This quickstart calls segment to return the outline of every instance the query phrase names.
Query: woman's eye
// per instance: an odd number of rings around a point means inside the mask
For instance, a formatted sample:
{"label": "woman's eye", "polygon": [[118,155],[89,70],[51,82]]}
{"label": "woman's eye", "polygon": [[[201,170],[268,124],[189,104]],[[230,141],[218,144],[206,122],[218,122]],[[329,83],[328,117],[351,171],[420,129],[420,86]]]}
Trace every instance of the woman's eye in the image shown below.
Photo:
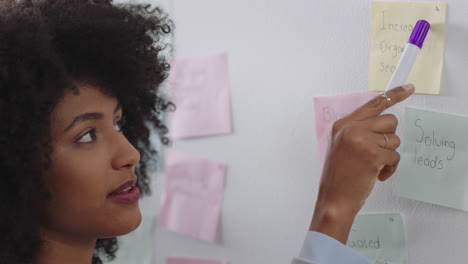
{"label": "woman's eye", "polygon": [[81,136],[77,141],[77,142],[82,143],[89,143],[93,142],[96,138],[95,131],[95,129],[92,129]]}
{"label": "woman's eye", "polygon": [[117,130],[115,131],[123,132],[123,127],[125,120],[124,118],[123,118],[119,120],[115,123],[114,128]]}
{"label": "woman's eye", "polygon": [[121,123],[119,122],[117,122],[114,126],[115,129],[120,132],[122,131]]}

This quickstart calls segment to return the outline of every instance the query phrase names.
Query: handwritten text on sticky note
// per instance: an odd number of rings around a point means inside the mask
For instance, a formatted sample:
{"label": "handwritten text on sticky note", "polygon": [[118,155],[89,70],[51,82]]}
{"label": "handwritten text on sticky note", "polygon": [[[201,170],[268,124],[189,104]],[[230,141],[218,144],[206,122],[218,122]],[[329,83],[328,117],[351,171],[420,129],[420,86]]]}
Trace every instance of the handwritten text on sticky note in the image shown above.
{"label": "handwritten text on sticky note", "polygon": [[319,157],[322,165],[324,160],[330,138],[331,128],[335,121],[349,114],[366,102],[377,96],[378,92],[368,91],[364,92],[332,96],[323,96],[314,98],[314,102],[316,125],[316,129],[319,152]]}
{"label": "handwritten text on sticky note", "polygon": [[422,110],[407,108],[406,111],[402,154],[397,176],[396,193],[402,196],[441,205],[468,211],[468,195],[466,186],[468,182],[468,164],[466,156],[468,149],[468,117],[464,117]]}
{"label": "handwritten text on sticky note", "polygon": [[397,214],[380,214],[358,215],[355,219],[347,242],[347,246],[369,259],[373,264],[406,264],[408,261],[408,255],[405,230],[402,218],[400,214],[396,213]]}
{"label": "handwritten text on sticky note", "polygon": [[221,207],[224,193],[224,186],[226,170],[226,165],[185,153],[173,151],[167,152],[165,168],[166,178],[165,187],[162,196],[162,206],[158,223],[161,227],[211,243],[217,242]]}
{"label": "handwritten text on sticky note", "polygon": [[175,138],[185,138],[227,134],[232,132],[230,89],[228,70],[228,57],[226,53],[212,55],[187,58],[179,58],[171,62],[171,100],[176,106],[176,111],[170,115],[171,121],[171,126],[170,133]]}
{"label": "handwritten text on sticky note", "polygon": [[395,70],[410,35],[417,20],[423,19],[429,22],[431,26],[422,48],[417,57],[412,70],[406,82],[415,84],[416,89],[416,93],[431,94],[439,94],[442,76],[443,60],[445,37],[445,29],[447,4],[439,2],[389,2],[373,1],[371,15],[371,45],[369,69],[368,86],[370,90],[384,90],[392,75]]}

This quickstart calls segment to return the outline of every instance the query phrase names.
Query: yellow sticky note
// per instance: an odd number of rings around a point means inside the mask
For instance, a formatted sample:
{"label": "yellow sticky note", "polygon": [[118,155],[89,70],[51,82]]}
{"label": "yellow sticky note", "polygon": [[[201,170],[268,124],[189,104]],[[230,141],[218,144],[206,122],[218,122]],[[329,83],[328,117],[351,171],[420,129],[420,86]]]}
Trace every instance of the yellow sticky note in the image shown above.
{"label": "yellow sticky note", "polygon": [[371,21],[371,47],[369,68],[368,85],[369,90],[379,90],[381,91],[385,89],[398,63],[410,35],[417,20],[423,19],[429,22],[431,26],[422,48],[417,57],[411,72],[406,83],[413,83],[416,88],[416,93],[429,94],[440,94],[442,76],[445,36],[446,12],[447,4],[440,2],[372,2]]}

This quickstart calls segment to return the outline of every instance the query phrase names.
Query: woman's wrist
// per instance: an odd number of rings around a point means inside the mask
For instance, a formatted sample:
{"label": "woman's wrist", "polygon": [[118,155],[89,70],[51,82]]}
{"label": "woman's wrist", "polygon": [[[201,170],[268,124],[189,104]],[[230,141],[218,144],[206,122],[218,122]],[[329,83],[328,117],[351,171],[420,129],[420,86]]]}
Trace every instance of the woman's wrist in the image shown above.
{"label": "woman's wrist", "polygon": [[361,206],[351,206],[347,203],[343,203],[326,201],[317,200],[311,224],[309,230],[319,232],[329,236],[339,241],[344,244],[346,244],[354,219],[358,212]]}

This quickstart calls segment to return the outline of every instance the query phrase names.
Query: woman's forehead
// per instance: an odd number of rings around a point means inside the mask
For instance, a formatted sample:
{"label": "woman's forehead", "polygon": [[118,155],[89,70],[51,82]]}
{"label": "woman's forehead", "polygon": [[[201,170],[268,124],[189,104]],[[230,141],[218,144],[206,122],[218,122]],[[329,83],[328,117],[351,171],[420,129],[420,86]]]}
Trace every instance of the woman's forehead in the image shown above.
{"label": "woman's forehead", "polygon": [[68,89],[67,90],[54,109],[51,114],[51,119],[55,122],[68,122],[77,116],[84,113],[101,113],[104,115],[110,115],[112,116],[118,106],[118,99],[105,93],[102,90],[95,86],[90,84],[78,84],[76,87],[79,92]]}

